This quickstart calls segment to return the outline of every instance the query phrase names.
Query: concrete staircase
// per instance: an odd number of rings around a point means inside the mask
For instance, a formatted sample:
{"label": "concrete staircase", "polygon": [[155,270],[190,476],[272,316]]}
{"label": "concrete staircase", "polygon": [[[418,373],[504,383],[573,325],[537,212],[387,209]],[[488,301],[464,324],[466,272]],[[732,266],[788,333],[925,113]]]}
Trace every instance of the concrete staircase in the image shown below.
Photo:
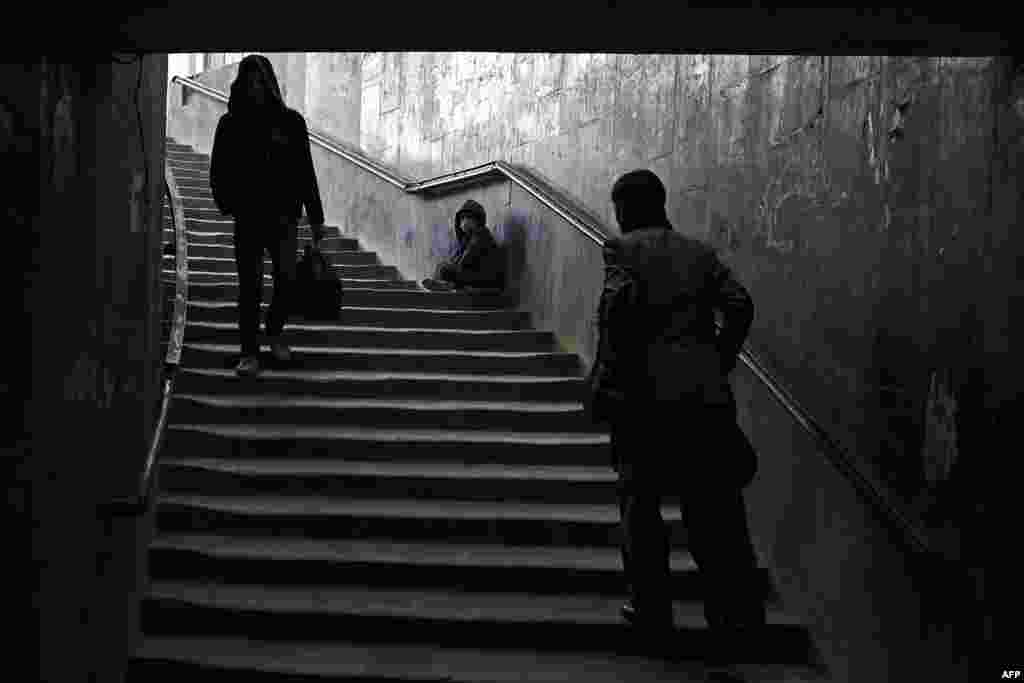
{"label": "concrete staircase", "polygon": [[[502,297],[426,292],[331,227],[324,245],[346,288],[339,324],[294,323],[285,328],[295,357],[288,367],[269,367],[258,378],[238,379],[231,370],[239,352],[230,223],[212,209],[205,157],[169,140],[166,150],[185,200],[189,244],[190,296],[184,351],[159,472],[155,538],[150,549],[151,586],[142,606],[143,643],[131,662],[130,681],[307,681],[705,681],[706,626],[701,613],[700,590],[677,508],[664,510],[671,525],[678,636],[671,652],[652,652],[621,621],[618,610],[624,598],[613,471],[608,466],[608,436],[584,419],[581,406],[582,378],[578,358],[559,350],[552,333],[531,329],[529,317]],[[760,680],[814,680],[806,630],[774,604],[765,641],[732,657]]]}

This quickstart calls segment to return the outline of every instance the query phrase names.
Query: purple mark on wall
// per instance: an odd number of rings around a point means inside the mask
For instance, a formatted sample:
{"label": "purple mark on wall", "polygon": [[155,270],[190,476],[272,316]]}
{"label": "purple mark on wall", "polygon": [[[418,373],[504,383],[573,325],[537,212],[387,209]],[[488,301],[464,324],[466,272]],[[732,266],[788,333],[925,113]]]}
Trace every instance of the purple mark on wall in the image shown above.
{"label": "purple mark on wall", "polygon": [[406,248],[410,248],[415,241],[416,233],[414,226],[403,226],[401,233],[401,239],[403,244]]}
{"label": "purple mark on wall", "polygon": [[448,223],[433,223],[431,227],[431,245],[430,252],[433,257],[438,258],[446,258],[451,255],[454,247],[454,237],[451,227]]}

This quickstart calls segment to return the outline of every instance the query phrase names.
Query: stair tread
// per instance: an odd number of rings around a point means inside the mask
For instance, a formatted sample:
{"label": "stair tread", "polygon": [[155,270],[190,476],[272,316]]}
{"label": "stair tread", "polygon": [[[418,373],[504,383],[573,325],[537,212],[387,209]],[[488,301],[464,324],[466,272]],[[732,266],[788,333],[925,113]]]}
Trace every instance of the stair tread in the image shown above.
{"label": "stair tread", "polygon": [[[364,346],[354,347],[326,346],[312,346],[293,344],[289,346],[293,353],[357,354],[374,355],[390,355],[439,356],[450,355],[501,358],[535,358],[539,359],[574,355],[564,351],[510,351],[488,350],[433,349],[379,348]],[[184,347],[208,352],[231,353],[240,353],[239,344],[217,344],[197,342],[185,342]],[[260,350],[269,352],[269,345],[262,345]]]}
{"label": "stair tread", "polygon": [[[225,279],[206,282],[202,284],[226,284],[233,285],[237,284],[237,275],[232,273],[221,271],[203,271],[189,268],[189,275],[209,277],[218,276]],[[412,280],[404,280],[397,278],[364,278],[343,276],[339,275],[339,279],[343,284],[347,282],[356,283],[400,283],[407,284],[411,286],[418,286],[416,282]],[[176,270],[164,269],[163,273],[167,275],[174,274]],[[268,280],[272,280],[272,274],[266,273],[262,276]],[[339,269],[345,266],[334,266]],[[230,302],[226,302],[233,306]]]}
{"label": "stair tread", "polygon": [[[174,493],[162,493],[157,497],[160,505],[176,505],[252,515],[350,515],[380,518],[449,518],[484,520],[542,520],[619,524],[619,511],[617,503],[586,503],[503,501],[482,501],[447,499],[349,499],[337,497],[268,495],[264,496],[234,496]],[[680,512],[677,505],[663,504],[662,517],[667,521],[680,520]]]}
{"label": "stair tread", "polygon": [[280,475],[303,476],[330,476],[353,475],[381,477],[438,478],[468,480],[493,478],[529,480],[572,481],[599,481],[614,482],[617,477],[610,466],[601,467],[573,465],[525,465],[492,463],[472,464],[456,462],[387,462],[348,460],[300,459],[293,458],[283,459],[262,458],[256,459],[164,456],[161,460],[161,466],[193,468],[254,476]]}
{"label": "stair tread", "polygon": [[[387,289],[372,288],[349,291],[349,302],[372,303],[385,306],[392,303],[405,307],[424,308],[431,308],[437,305],[484,310],[513,310],[517,305],[509,294],[499,295],[480,295],[469,292],[429,292],[418,288],[402,289]],[[204,283],[197,284],[195,291],[218,299],[235,298],[238,285],[236,282]]]}
{"label": "stair tread", "polygon": [[[286,370],[264,369],[254,380],[258,382],[263,379],[288,380],[315,383],[324,383],[348,381],[371,382],[381,382],[411,380],[454,382],[475,382],[491,384],[581,384],[585,378],[568,376],[495,375],[450,373],[379,371],[303,370]],[[218,377],[235,380],[236,376],[233,370],[217,368],[196,368],[182,367],[178,376],[191,374]]]}
{"label": "stair tread", "polygon": [[[211,261],[229,263],[235,264],[235,260],[234,256],[223,257],[217,256],[198,256],[188,255],[186,261]],[[325,256],[344,255],[357,254],[364,255],[373,252],[368,252],[357,249],[351,249],[347,250],[323,250],[322,252]],[[163,255],[163,259],[167,260],[171,260],[175,258],[173,255]],[[264,257],[264,262],[271,262],[270,257]],[[368,264],[372,266],[377,264]],[[221,271],[212,271],[216,273]]]}
{"label": "stair tread", "polygon": [[[185,233],[191,239],[217,237],[222,237],[233,238],[234,234],[233,231],[218,232],[214,231],[200,231],[186,230]],[[325,237],[324,239],[342,239],[355,240],[356,238],[342,235]],[[203,199],[205,198],[187,197],[183,197],[183,199],[192,200]],[[329,229],[337,227],[331,225],[325,224],[325,228]],[[233,245],[223,245],[225,248],[232,249]],[[194,245],[199,243],[189,241]],[[171,228],[165,228],[165,230],[171,230]]]}
{"label": "stair tread", "polygon": [[434,399],[326,398],[315,395],[301,396],[262,393],[242,394],[199,394],[175,392],[174,398],[192,401],[222,408],[278,407],[283,408],[314,408],[342,410],[364,408],[390,408],[400,410],[433,411],[494,410],[529,412],[576,412],[582,409],[582,402],[576,401],[541,402],[534,401]]}
{"label": "stair tread", "polygon": [[[419,314],[427,314],[452,317],[460,315],[469,315],[475,317],[499,317],[522,313],[516,309],[438,309],[372,306],[355,306],[342,304],[341,310],[346,310],[366,312],[385,312],[390,313],[403,312]],[[237,309],[237,303],[232,301],[222,301],[198,299],[188,299],[187,305],[199,308],[220,309]],[[345,266],[351,268],[376,268],[381,266],[367,266],[361,265]]]}
{"label": "stair tread", "polygon": [[608,434],[593,432],[515,432],[507,430],[404,429],[400,428],[326,425],[223,425],[177,424],[168,424],[168,429],[174,431],[195,431],[230,438],[239,438],[251,440],[286,439],[312,439],[434,443],[519,444],[546,446],[571,445],[607,445],[610,441]]}
{"label": "stair tread", "polygon": [[[234,637],[193,637],[145,636],[134,654],[135,658],[200,663],[225,669],[328,676],[333,680],[339,677],[362,676],[404,680],[410,683],[443,680],[465,683],[511,683],[526,680],[544,683],[583,681],[598,683],[702,683],[706,680],[703,663],[695,662],[671,662],[615,653],[574,652],[568,644],[565,652],[540,652],[533,650],[508,648],[485,650],[436,645],[357,643],[305,641],[299,642],[277,642]],[[763,683],[799,683],[818,679],[772,678],[756,678]]]}
{"label": "stair tread", "polygon": [[[310,613],[374,615],[451,621],[492,622],[591,624],[625,628],[619,611],[622,597],[584,594],[557,595],[522,592],[495,592],[425,589],[378,589],[361,586],[321,585],[273,585],[159,580],[151,583],[148,593],[149,598],[177,600],[193,604],[233,610],[237,609],[279,613]],[[697,601],[677,601],[673,604],[677,627],[706,631],[702,605]],[[782,609],[768,606],[768,625],[801,625],[800,620]]]}
{"label": "stair tread", "polygon": [[[443,566],[517,568],[530,567],[621,572],[620,549],[613,547],[578,548],[569,546],[511,546],[498,544],[439,542],[403,542],[386,539],[316,539],[281,537],[260,537],[189,533],[160,533],[151,544],[151,548],[195,551],[221,557],[270,558],[285,560],[323,560],[341,562],[399,563],[417,565],[439,565]],[[693,571],[696,567],[691,554],[682,550],[673,550],[670,557],[673,571]]]}
{"label": "stair tread", "polygon": [[[435,333],[477,335],[500,334],[505,335],[524,336],[551,335],[548,331],[533,329],[503,328],[493,329],[455,328],[405,327],[349,326],[341,324],[319,323],[286,323],[284,332],[305,330],[316,331],[335,331],[339,332],[352,331],[363,333],[369,332],[396,333]],[[187,320],[186,325],[216,329],[237,331],[238,323],[228,322]]]}

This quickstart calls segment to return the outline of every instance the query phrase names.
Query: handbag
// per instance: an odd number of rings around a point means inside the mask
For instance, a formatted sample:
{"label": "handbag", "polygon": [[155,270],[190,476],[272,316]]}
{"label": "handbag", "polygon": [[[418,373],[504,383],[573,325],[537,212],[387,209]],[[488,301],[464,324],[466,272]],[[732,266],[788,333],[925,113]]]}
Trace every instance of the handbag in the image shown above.
{"label": "handbag", "polygon": [[318,246],[307,244],[304,248],[303,256],[297,266],[297,280],[295,290],[298,314],[308,320],[335,321],[340,318],[343,293],[343,286],[333,267]]}

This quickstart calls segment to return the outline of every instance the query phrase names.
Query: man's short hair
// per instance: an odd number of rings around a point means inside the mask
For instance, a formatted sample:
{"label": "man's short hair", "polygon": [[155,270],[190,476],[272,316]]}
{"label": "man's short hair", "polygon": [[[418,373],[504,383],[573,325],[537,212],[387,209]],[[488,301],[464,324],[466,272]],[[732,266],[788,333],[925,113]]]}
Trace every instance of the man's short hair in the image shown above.
{"label": "man's short hair", "polygon": [[664,207],[667,197],[665,186],[655,173],[647,169],[638,169],[622,175],[614,184],[611,192],[613,202],[624,202],[631,205]]}

